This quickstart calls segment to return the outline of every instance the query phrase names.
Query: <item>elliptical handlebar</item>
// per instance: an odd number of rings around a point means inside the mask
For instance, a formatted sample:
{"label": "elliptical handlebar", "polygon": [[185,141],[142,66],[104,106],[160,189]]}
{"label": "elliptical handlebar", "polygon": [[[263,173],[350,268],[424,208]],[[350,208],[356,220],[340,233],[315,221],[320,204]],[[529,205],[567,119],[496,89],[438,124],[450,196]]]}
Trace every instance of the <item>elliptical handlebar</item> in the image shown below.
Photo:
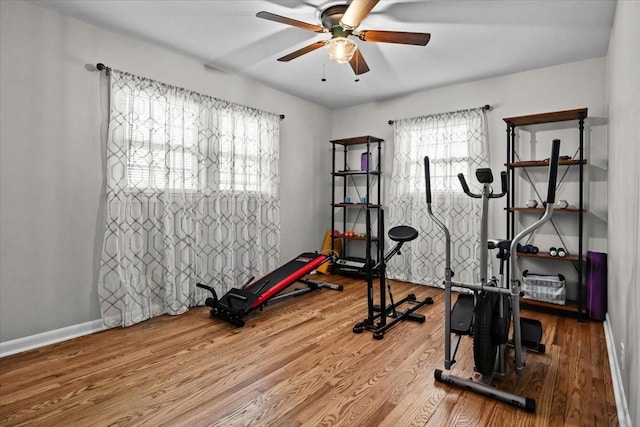
{"label": "elliptical handlebar", "polygon": [[[501,175],[501,181],[502,189],[501,193],[493,194],[495,193],[490,193],[486,196],[489,198],[501,198],[507,194],[507,172],[502,170]],[[463,174],[459,173],[457,176],[465,194],[473,198],[482,198],[482,194],[472,193],[469,188],[465,178]],[[479,169],[478,172],[486,174],[489,180],[485,182],[481,181],[484,184],[490,184],[492,181],[491,170],[487,168],[488,169]]]}
{"label": "elliptical handlebar", "polygon": [[436,217],[433,213],[432,208],[432,198],[430,176],[429,156],[425,156],[424,159],[425,179],[427,208],[429,216],[432,218],[437,227],[441,229],[445,236],[445,275],[447,280],[451,280],[453,273],[451,269],[451,240],[449,231],[444,222]]}
{"label": "elliptical handlebar", "polygon": [[[516,258],[516,248],[518,243],[525,237],[540,227],[549,220],[552,215],[554,208],[556,188],[558,167],[559,159],[560,139],[555,139],[552,141],[551,156],[549,160],[548,177],[548,188],[545,212],[540,219],[523,230],[514,237],[511,241],[511,245],[510,250],[512,258]],[[514,272],[512,268],[512,270],[512,275]]]}
{"label": "elliptical handlebar", "polygon": [[557,172],[559,160],[559,154],[560,140],[555,138],[552,142],[552,151],[549,166],[548,187],[547,200],[547,205],[555,203],[555,199],[557,176]]}
{"label": "elliptical handlebar", "polygon": [[426,200],[427,204],[431,204],[432,202],[431,189],[430,178],[430,174],[429,157],[425,155],[424,160],[425,179],[426,189]]}
{"label": "elliptical handlebar", "polygon": [[480,198],[483,196],[480,194],[476,194],[471,192],[469,188],[465,178],[463,174],[459,173],[457,176],[465,194],[473,198]]}
{"label": "elliptical handlebar", "polygon": [[517,373],[523,372],[524,364],[524,353],[521,347],[520,313],[519,296],[520,287],[517,275],[517,246],[521,240],[541,227],[550,220],[553,213],[556,188],[558,166],[559,160],[559,150],[561,141],[555,138],[552,142],[551,155],[549,162],[548,189],[546,206],[544,214],[539,220],[527,227],[512,238],[510,246],[510,277],[513,306],[512,310],[514,314],[514,342],[516,343],[515,362],[515,369]]}
{"label": "elliptical handlebar", "polygon": [[496,195],[496,197],[501,197],[507,194],[507,173],[506,171],[502,171],[501,173],[501,177],[502,191],[500,195]]}

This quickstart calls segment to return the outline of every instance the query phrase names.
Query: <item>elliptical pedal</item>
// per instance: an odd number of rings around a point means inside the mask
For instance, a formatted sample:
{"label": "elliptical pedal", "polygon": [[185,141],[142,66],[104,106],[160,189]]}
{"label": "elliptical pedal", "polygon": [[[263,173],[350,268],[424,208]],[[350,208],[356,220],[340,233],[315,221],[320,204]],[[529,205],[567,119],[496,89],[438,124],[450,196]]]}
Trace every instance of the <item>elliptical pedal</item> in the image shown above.
{"label": "elliptical pedal", "polygon": [[452,332],[458,335],[470,335],[473,321],[475,308],[474,303],[474,296],[470,294],[459,294],[456,302],[451,312],[451,332]]}

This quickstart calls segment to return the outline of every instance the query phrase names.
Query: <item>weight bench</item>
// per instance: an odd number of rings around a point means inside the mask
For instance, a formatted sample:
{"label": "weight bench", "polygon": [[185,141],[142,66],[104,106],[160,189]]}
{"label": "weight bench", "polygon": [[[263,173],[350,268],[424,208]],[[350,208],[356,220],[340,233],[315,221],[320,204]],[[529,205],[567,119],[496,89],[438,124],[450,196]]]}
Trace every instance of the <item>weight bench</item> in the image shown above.
{"label": "weight bench", "polygon": [[[195,286],[211,291],[212,296],[206,299],[205,304],[211,308],[210,315],[219,318],[237,326],[243,327],[245,323],[243,317],[255,309],[261,309],[269,301],[273,301],[287,297],[300,295],[321,288],[328,288],[333,290],[342,291],[343,286],[311,280],[302,279],[309,273],[331,259],[329,255],[314,253],[303,253],[297,257],[275,270],[256,280],[252,277],[242,288],[232,288],[219,300],[215,291],[212,287],[199,283]],[[306,287],[282,294],[281,292],[296,282],[304,283]]]}

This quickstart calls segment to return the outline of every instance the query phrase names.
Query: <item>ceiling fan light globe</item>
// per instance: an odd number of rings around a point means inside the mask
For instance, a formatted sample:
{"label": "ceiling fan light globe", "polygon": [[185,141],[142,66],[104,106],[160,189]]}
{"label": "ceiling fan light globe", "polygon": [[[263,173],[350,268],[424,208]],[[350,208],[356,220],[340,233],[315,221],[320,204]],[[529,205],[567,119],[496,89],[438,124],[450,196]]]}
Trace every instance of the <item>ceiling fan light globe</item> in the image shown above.
{"label": "ceiling fan light globe", "polygon": [[337,63],[341,64],[349,62],[353,56],[357,49],[356,43],[349,39],[345,37],[333,37],[326,45],[327,49],[331,60]]}

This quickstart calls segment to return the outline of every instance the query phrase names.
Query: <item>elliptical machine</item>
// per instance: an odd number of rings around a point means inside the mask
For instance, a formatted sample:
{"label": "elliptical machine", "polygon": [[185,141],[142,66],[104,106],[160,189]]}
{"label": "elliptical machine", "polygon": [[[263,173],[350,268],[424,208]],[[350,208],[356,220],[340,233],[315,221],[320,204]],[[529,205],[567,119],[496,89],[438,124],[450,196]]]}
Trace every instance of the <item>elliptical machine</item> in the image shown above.
{"label": "elliptical machine", "polygon": [[[487,239],[488,205],[489,199],[503,196],[507,190],[506,173],[502,173],[502,193],[493,195],[491,188],[493,177],[490,169],[478,169],[476,176],[483,185],[482,194],[471,193],[462,174],[457,175],[464,191],[469,196],[483,199],[481,230],[481,277],[480,284],[473,284],[454,282],[450,259],[450,235],[446,225],[433,214],[430,183],[429,158],[425,157],[426,196],[429,215],[445,235],[445,354],[444,366],[447,371],[456,363],[455,358],[462,335],[473,335],[473,348],[475,368],[481,375],[480,381],[458,377],[436,369],[433,375],[437,381],[468,390],[499,400],[530,412],[535,412],[536,404],[535,400],[498,389],[490,383],[495,379],[505,378],[505,353],[508,344],[515,348],[515,370],[518,375],[522,374],[525,364],[525,348],[545,353],[545,345],[541,344],[542,326],[539,321],[520,317],[520,282],[516,276],[517,246],[520,241],[547,222],[553,215],[560,141],[554,138],[549,163],[548,188],[545,213],[540,219],[520,232],[511,240],[491,240]],[[500,273],[498,277],[487,278],[488,253],[489,249],[499,249]],[[451,290],[453,286],[472,290],[474,295],[460,294],[455,306],[451,309]],[[509,284],[504,281],[504,262],[511,261]],[[509,340],[510,321],[513,320],[513,337]],[[452,333],[454,337],[454,344],[452,349]]]}

